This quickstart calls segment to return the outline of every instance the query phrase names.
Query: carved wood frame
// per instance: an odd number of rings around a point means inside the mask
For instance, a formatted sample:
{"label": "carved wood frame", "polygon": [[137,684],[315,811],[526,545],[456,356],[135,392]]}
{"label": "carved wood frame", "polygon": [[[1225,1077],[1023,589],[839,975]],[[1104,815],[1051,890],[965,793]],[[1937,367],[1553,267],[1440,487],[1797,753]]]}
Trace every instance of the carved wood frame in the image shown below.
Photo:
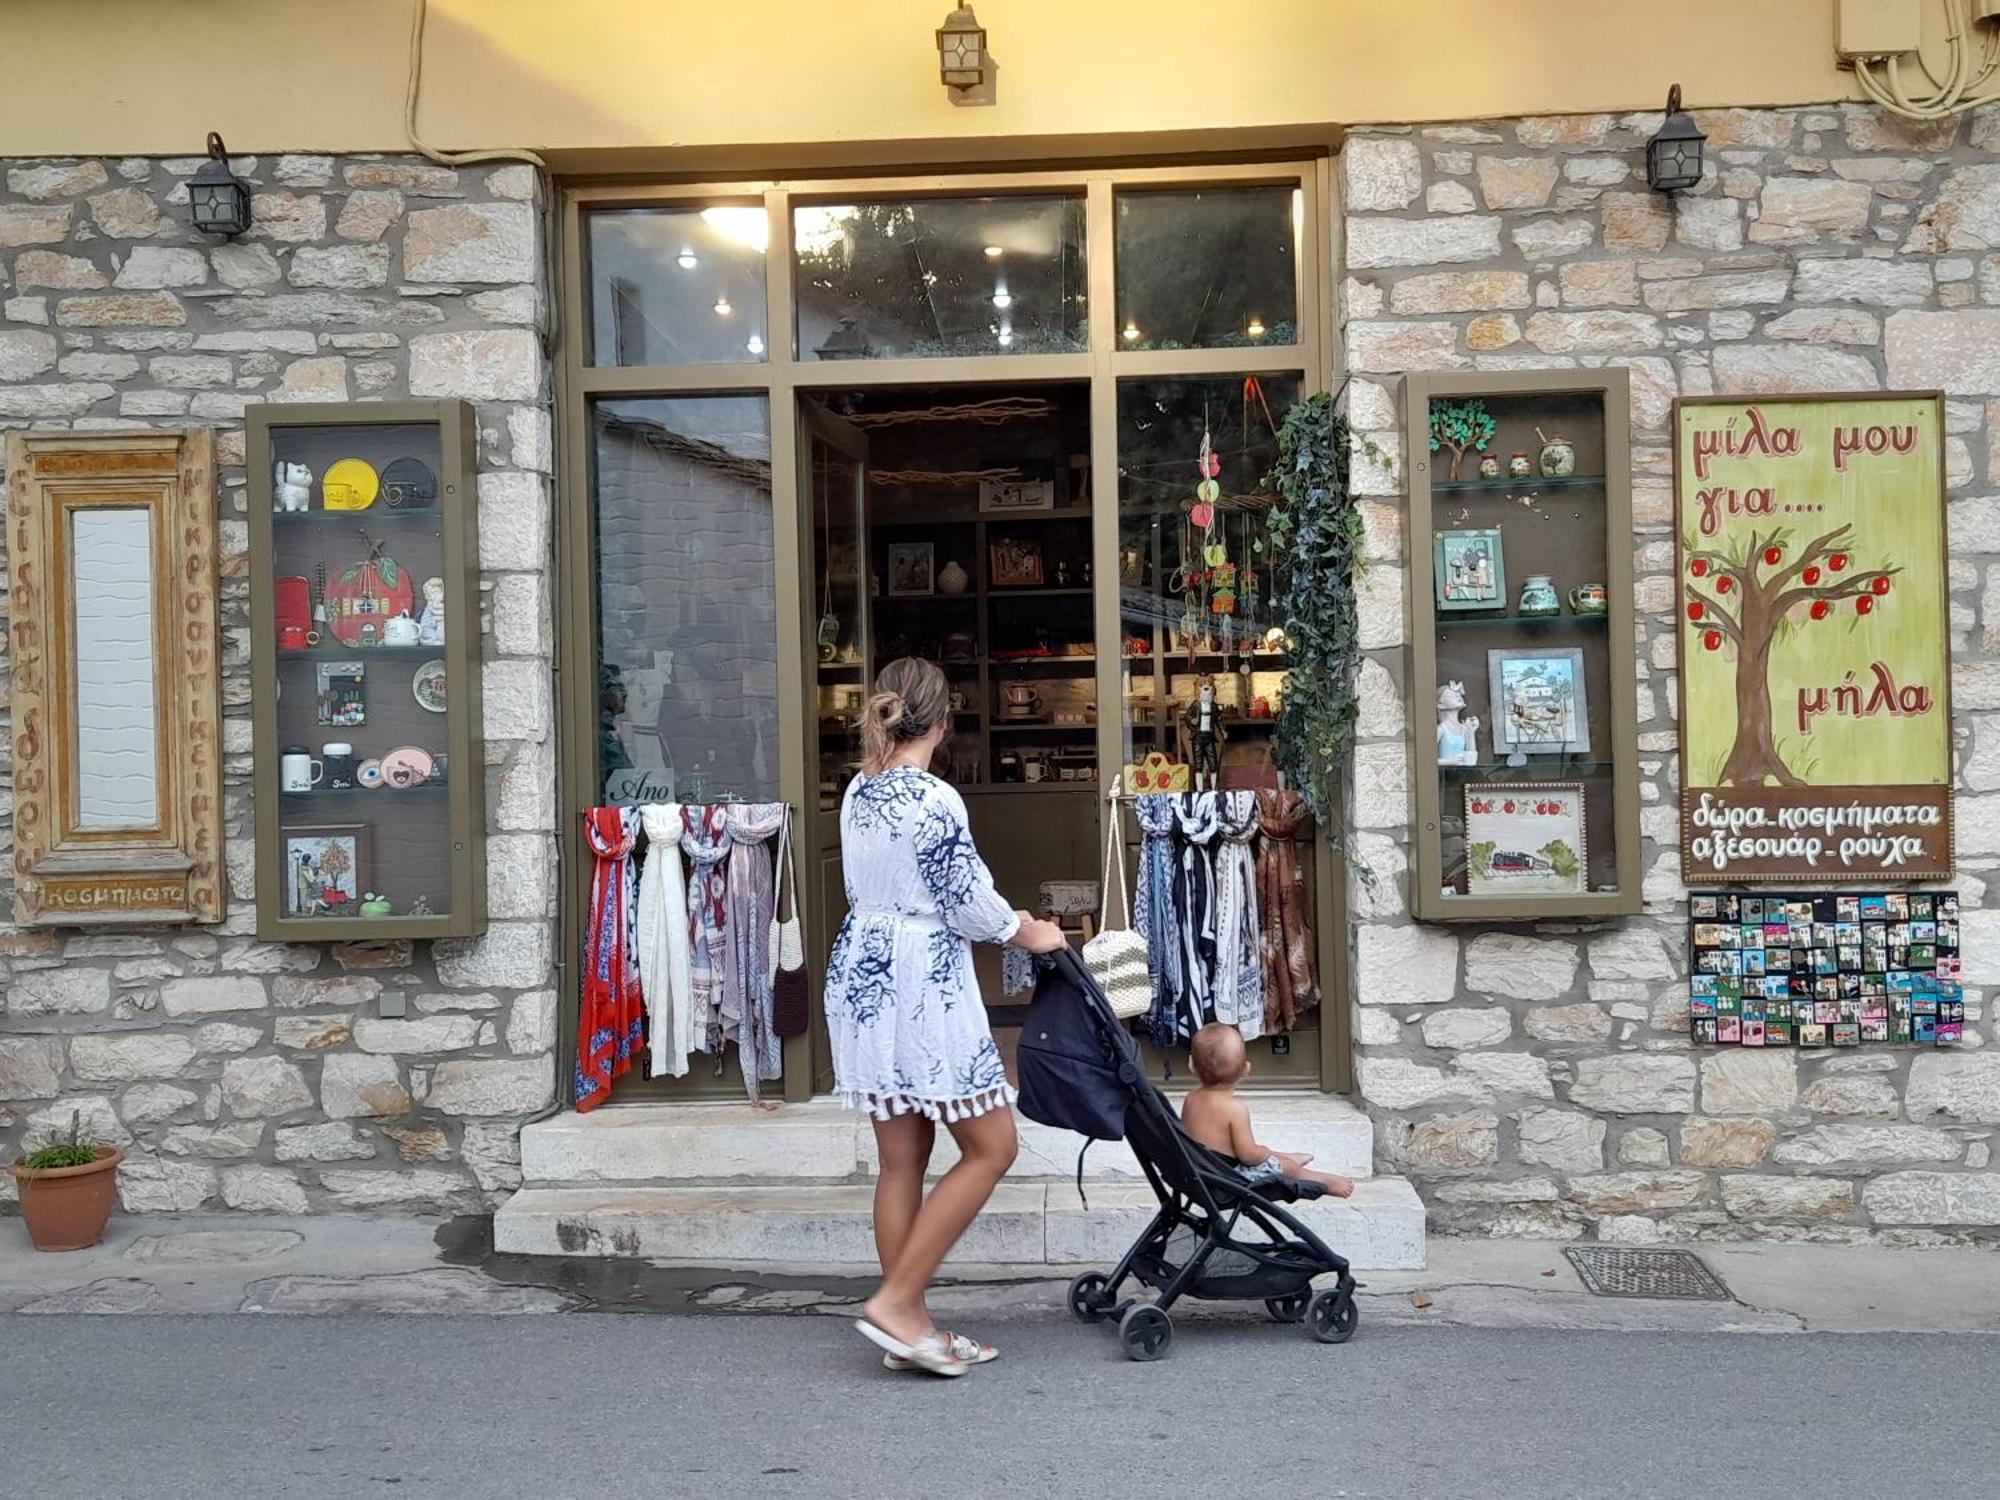
{"label": "carved wood frame", "polygon": [[[11,587],[11,724],[14,766],[14,908],[20,925],[95,927],[219,921],[224,912],[216,497],[212,433],[196,430],[10,436],[7,441],[9,570]],[[82,829],[76,819],[78,760],[72,628],[69,518],[76,510],[108,504],[150,512],[152,545],[155,735],[158,757],[157,820],[149,827]]]}

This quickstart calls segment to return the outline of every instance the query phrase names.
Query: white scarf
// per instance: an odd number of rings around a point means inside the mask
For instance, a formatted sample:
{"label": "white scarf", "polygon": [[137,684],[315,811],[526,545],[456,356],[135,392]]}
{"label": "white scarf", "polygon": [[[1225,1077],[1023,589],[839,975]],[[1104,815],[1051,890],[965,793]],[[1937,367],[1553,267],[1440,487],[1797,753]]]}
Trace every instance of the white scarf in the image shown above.
{"label": "white scarf", "polygon": [[1260,824],[1254,791],[1237,790],[1217,793],[1219,831],[1215,846],[1216,922],[1216,956],[1212,995],[1216,1020],[1236,1025],[1247,1042],[1263,1033],[1264,1009],[1258,893],[1252,842]]}
{"label": "white scarf", "polygon": [[689,1054],[699,1048],[698,1025],[692,993],[687,887],[681,857],[682,809],[679,803],[650,804],[639,809],[648,844],[639,885],[636,925],[638,958],[642,994],[648,1011],[652,1075],[680,1077],[689,1071]]}

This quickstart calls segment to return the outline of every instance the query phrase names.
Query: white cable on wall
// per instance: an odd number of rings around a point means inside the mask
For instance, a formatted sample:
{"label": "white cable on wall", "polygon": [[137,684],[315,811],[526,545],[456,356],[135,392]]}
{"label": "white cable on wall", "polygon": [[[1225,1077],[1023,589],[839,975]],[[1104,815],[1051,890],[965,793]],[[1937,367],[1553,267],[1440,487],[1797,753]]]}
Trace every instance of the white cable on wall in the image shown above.
{"label": "white cable on wall", "polygon": [[1947,58],[1943,78],[1933,72],[1921,53],[1910,53],[1928,85],[1929,92],[1914,96],[1905,88],[1903,55],[1854,58],[1852,66],[1861,89],[1871,100],[1889,112],[1915,120],[1939,120],[2000,101],[2000,87],[1987,87],[2000,67],[2000,26],[1981,27],[1973,11],[1974,0],[1940,0],[1945,12]]}
{"label": "white cable on wall", "polygon": [[446,152],[435,149],[422,141],[417,128],[418,103],[421,79],[423,41],[427,16],[427,0],[413,0],[413,9],[406,97],[406,133],[412,147],[425,158],[443,165],[458,166],[490,162],[521,162],[546,171],[546,163],[538,154],[524,149],[507,148],[458,152]]}

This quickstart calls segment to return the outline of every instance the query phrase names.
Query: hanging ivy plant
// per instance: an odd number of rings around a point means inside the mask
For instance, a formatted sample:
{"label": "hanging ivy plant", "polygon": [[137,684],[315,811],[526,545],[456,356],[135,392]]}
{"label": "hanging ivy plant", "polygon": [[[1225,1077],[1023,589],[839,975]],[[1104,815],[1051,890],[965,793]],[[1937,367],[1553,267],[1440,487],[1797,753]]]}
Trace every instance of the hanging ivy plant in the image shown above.
{"label": "hanging ivy plant", "polygon": [[1267,481],[1279,494],[1268,528],[1278,574],[1272,608],[1288,639],[1291,664],[1277,720],[1276,761],[1292,785],[1299,790],[1323,828],[1335,829],[1332,815],[1339,778],[1352,749],[1358,708],[1356,685],[1360,662],[1355,586],[1362,570],[1363,520],[1349,489],[1350,429],[1332,394],[1321,392],[1290,407],[1279,429],[1279,458]]}

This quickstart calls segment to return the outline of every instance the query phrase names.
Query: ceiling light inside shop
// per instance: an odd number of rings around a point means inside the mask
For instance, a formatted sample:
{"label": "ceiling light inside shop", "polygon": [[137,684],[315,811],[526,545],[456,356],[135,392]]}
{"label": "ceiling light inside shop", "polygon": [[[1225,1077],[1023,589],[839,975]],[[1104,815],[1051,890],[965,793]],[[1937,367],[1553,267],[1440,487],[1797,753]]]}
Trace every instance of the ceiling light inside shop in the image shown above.
{"label": "ceiling light inside shop", "polygon": [[700,211],[703,221],[724,238],[748,247],[761,254],[767,250],[769,238],[769,222],[767,212],[761,207],[738,206],[734,207],[709,207]]}
{"label": "ceiling light inside shop", "polygon": [[1002,347],[1008,347],[1013,343],[1014,335],[1011,326],[1003,325],[999,328],[997,335],[997,342]]}
{"label": "ceiling light inside shop", "polygon": [[990,259],[999,259],[1004,253],[1002,247],[996,244],[986,244],[984,248],[984,255]]}
{"label": "ceiling light inside shop", "polygon": [[717,299],[712,308],[718,317],[729,317],[733,312],[733,306],[725,295]]}
{"label": "ceiling light inside shop", "polygon": [[1248,322],[1245,330],[1246,336],[1252,339],[1260,339],[1266,335],[1267,330],[1261,319],[1253,315]]}
{"label": "ceiling light inside shop", "polygon": [[1129,343],[1136,343],[1143,337],[1142,332],[1136,323],[1128,320],[1122,331],[1122,338]]}
{"label": "ceiling light inside shop", "polygon": [[763,356],[766,347],[763,339],[758,334],[752,334],[746,344],[747,351],[754,356]]}
{"label": "ceiling light inside shop", "polygon": [[696,268],[699,263],[698,258],[691,247],[683,246],[677,256],[677,264],[682,270],[690,271]]}
{"label": "ceiling light inside shop", "polygon": [[1010,308],[1013,304],[1014,300],[1011,294],[1003,288],[996,291],[991,300],[996,309],[1004,311]]}

